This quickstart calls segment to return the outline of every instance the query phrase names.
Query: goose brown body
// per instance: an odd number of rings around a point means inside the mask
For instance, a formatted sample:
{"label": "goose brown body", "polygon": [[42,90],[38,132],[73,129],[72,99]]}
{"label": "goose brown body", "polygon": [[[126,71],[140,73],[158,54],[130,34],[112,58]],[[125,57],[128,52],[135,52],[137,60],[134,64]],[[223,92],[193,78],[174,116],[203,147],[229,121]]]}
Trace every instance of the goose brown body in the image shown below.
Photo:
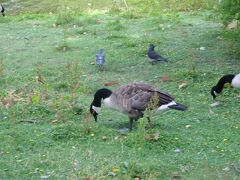
{"label": "goose brown body", "polygon": [[[156,108],[158,112],[167,109],[186,110],[187,108],[186,106],[175,102],[174,97],[167,93],[159,90],[157,90],[148,84],[140,82],[136,82],[138,83],[133,83],[126,85],[121,86],[113,92],[110,90],[104,88],[99,90],[95,93],[93,102],[92,102],[90,107],[90,111],[93,115],[97,122],[97,116],[100,111],[101,103],[102,98],[105,106],[118,111],[125,114],[129,117],[130,121],[130,130],[132,127],[133,120],[137,120],[144,116],[144,111],[148,108],[152,109]],[[155,102],[157,103],[152,103]]]}
{"label": "goose brown body", "polygon": [[[151,86],[147,84],[143,83],[132,83],[134,84],[130,84],[119,87],[117,90],[113,91],[112,95],[110,97],[110,101],[116,103],[112,107],[117,109],[126,114],[130,117],[134,118],[138,118],[142,116],[142,112],[148,107],[150,100],[157,96],[158,100],[158,107],[162,105],[167,104],[173,101],[174,99],[172,96],[165,92],[160,91],[156,90]],[[107,103],[103,102],[108,106]]]}

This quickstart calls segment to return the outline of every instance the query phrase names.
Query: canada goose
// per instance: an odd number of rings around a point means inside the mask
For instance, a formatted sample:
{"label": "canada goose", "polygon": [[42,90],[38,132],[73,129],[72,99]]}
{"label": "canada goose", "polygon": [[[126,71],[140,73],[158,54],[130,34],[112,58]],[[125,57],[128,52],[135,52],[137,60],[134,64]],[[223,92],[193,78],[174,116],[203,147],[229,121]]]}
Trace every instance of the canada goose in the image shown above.
{"label": "canada goose", "polygon": [[236,75],[232,74],[228,74],[221,77],[217,84],[218,85],[213,86],[211,90],[211,94],[213,97],[214,100],[217,96],[217,95],[221,93],[224,87],[224,84],[229,83],[230,83],[230,85],[234,88],[240,88],[240,73]]}
{"label": "canada goose", "polygon": [[151,44],[150,43],[149,47],[147,55],[148,55],[149,59],[149,60],[152,64],[156,62],[163,61],[167,62],[168,61],[164,58],[159,54],[158,54],[154,51],[155,45]]}
{"label": "canada goose", "polygon": [[0,4],[0,11],[2,14],[2,16],[5,16],[4,10],[5,12],[5,10],[2,4]]}
{"label": "canada goose", "polygon": [[[129,124],[129,129],[132,130],[132,125],[134,120],[136,121],[144,115],[144,111],[148,108],[155,108],[148,105],[150,105],[154,101],[154,97],[158,98],[157,99],[156,106],[158,112],[168,109],[174,109],[184,111],[187,109],[187,106],[175,102],[173,97],[167,93],[154,89],[153,87],[147,84],[140,82],[136,83],[125,85],[121,86],[114,91],[104,88],[97,90],[94,96],[94,98],[90,106],[90,111],[94,118],[97,123],[97,116],[100,112],[101,108],[101,101],[103,98],[103,103],[108,107],[116,110],[127,115],[128,115],[130,123]],[[148,118],[149,122],[150,124],[150,120]]]}

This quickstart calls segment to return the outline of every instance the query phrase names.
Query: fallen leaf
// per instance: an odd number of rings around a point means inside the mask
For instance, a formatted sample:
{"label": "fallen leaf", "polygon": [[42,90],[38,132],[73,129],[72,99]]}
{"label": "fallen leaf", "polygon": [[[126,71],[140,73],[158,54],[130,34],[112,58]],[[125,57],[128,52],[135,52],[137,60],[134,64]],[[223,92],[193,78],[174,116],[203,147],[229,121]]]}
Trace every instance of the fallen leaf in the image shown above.
{"label": "fallen leaf", "polygon": [[161,77],[161,80],[164,81],[170,81],[170,80],[169,76],[165,75]]}
{"label": "fallen leaf", "polygon": [[117,136],[113,139],[118,140],[120,138]]}
{"label": "fallen leaf", "polygon": [[112,172],[111,173],[110,171],[109,176],[116,176],[116,173]]}
{"label": "fallen leaf", "polygon": [[105,141],[107,140],[107,136],[102,136],[102,140]]}
{"label": "fallen leaf", "polygon": [[120,172],[120,169],[115,167],[113,169],[112,167],[112,172],[115,173],[116,173]]}
{"label": "fallen leaf", "polygon": [[82,179],[87,180],[93,180],[93,178],[91,177],[85,177]]}
{"label": "fallen leaf", "polygon": [[226,171],[226,172],[230,170],[230,168],[228,167],[226,167],[221,170],[225,171]]}
{"label": "fallen leaf", "polygon": [[209,114],[214,115],[212,114],[216,114],[210,109],[209,110]]}
{"label": "fallen leaf", "polygon": [[186,125],[185,127],[187,128],[191,128],[191,125]]}
{"label": "fallen leaf", "polygon": [[119,83],[116,81],[110,81],[112,82],[108,82],[104,83],[104,86],[110,86],[117,85]]}
{"label": "fallen leaf", "polygon": [[177,172],[173,174],[171,178],[172,179],[181,179],[181,177]]}
{"label": "fallen leaf", "polygon": [[39,74],[35,77],[37,79],[35,80],[41,84],[44,84],[45,83],[41,75]]}
{"label": "fallen leaf", "polygon": [[158,130],[155,134],[154,132],[154,140],[158,140],[160,137],[160,132]]}
{"label": "fallen leaf", "polygon": [[156,133],[150,134],[146,134],[144,137],[145,140],[150,140],[148,141],[153,140],[158,140],[160,137],[160,133],[158,130]]}
{"label": "fallen leaf", "polygon": [[238,25],[238,21],[237,20],[233,20],[232,22],[227,25],[227,28],[231,30],[233,30],[237,29]]}
{"label": "fallen leaf", "polygon": [[98,18],[96,21],[97,24],[100,24],[101,22],[100,18],[99,20]]}
{"label": "fallen leaf", "polygon": [[58,120],[55,120],[51,121],[51,124],[54,125],[56,124]]}
{"label": "fallen leaf", "polygon": [[181,89],[186,88],[187,87],[187,83],[185,82],[184,82],[180,84],[178,88]]}

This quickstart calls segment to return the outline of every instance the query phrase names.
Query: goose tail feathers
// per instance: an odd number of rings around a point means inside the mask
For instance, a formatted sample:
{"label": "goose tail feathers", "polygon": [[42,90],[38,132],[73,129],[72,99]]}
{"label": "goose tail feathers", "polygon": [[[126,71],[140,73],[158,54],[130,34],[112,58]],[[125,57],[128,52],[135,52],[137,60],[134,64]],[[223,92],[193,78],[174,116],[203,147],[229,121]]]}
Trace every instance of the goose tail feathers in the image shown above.
{"label": "goose tail feathers", "polygon": [[179,111],[184,111],[188,109],[188,107],[182,104],[178,103],[176,103],[176,104],[168,106],[170,109],[181,110]]}

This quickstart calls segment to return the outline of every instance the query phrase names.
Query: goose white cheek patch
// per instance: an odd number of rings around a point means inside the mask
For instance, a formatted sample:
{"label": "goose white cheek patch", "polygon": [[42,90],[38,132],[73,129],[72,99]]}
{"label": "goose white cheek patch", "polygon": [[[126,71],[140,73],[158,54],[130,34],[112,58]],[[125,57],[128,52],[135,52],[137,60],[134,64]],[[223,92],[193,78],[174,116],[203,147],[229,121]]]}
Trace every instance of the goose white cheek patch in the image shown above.
{"label": "goose white cheek patch", "polygon": [[101,109],[102,108],[98,107],[92,106],[92,108],[98,115],[100,113]]}

